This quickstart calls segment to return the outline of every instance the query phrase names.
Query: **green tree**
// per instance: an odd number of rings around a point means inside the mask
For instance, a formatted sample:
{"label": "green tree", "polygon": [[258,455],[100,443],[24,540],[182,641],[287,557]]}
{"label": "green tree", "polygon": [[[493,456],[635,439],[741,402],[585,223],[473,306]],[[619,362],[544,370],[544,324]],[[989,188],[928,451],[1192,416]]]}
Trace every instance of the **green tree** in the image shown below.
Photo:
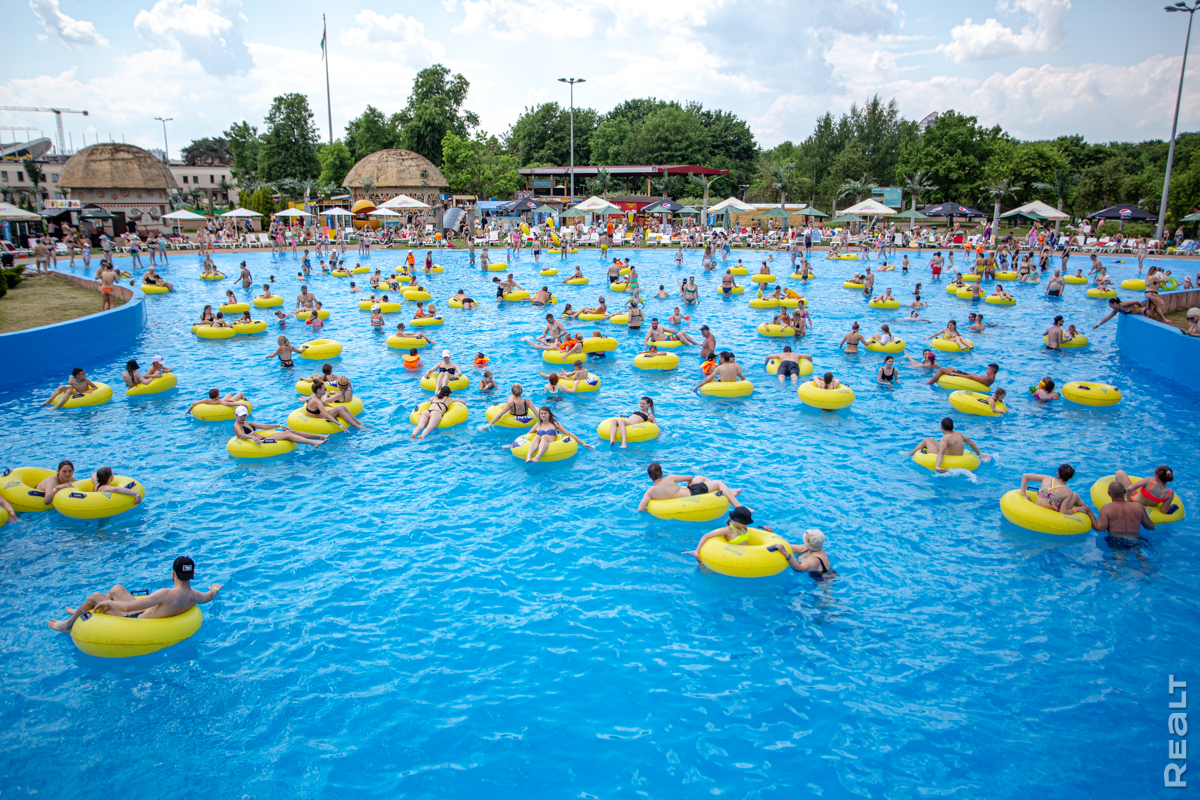
{"label": "green tree", "polygon": [[482,133],[474,139],[465,139],[453,133],[447,133],[443,141],[442,170],[453,192],[484,198],[511,196],[523,183],[513,156],[503,153],[499,143],[494,137],[487,138]]}
{"label": "green tree", "polygon": [[651,164],[703,164],[708,160],[710,137],[699,117],[672,103],[651,113],[642,121],[634,125],[624,148],[624,154],[632,163]]}
{"label": "green tree", "polygon": [[304,180],[316,178],[322,170],[317,157],[318,137],[306,96],[298,93],[289,93],[274,98],[266,119],[266,129],[260,150],[258,174],[266,181],[275,181],[288,178]]}
{"label": "green tree", "polygon": [[419,154],[440,166],[442,155],[442,143],[447,133],[453,133],[461,138],[468,138],[471,131],[479,125],[478,115],[463,109],[469,89],[469,81],[461,74],[451,75],[450,70],[438,63],[418,72],[406,106],[395,118],[401,128],[401,146]]}
{"label": "green tree", "polygon": [[31,158],[27,157],[21,161],[27,178],[32,186],[32,191],[36,210],[40,213],[42,206],[42,202],[40,188],[41,183],[44,181],[44,173],[40,165]]}
{"label": "green tree", "polygon": [[994,205],[994,210],[992,222],[992,234],[993,240],[998,239],[999,220],[1001,204],[1006,197],[1013,197],[1023,187],[1009,178],[1003,178],[987,184],[982,187],[982,198],[991,200]]}
{"label": "green tree", "polygon": [[[514,155],[521,167],[533,163],[568,164],[570,160],[570,140],[571,120],[569,108],[560,107],[558,103],[553,102],[526,109],[510,129],[505,138],[509,152]],[[591,140],[598,123],[599,116],[595,110],[586,108],[575,108],[575,164],[592,164]]]}
{"label": "green tree", "polygon": [[321,170],[318,180],[323,186],[340,186],[346,175],[355,162],[347,145],[339,141],[321,146],[318,154]]}
{"label": "green tree", "polygon": [[606,166],[627,163],[624,157],[624,145],[630,134],[632,129],[631,123],[624,117],[609,115],[597,126],[590,139],[590,160],[584,163],[600,166]]}
{"label": "green tree", "polygon": [[348,149],[352,159],[352,164],[371,154],[380,150],[398,148],[401,142],[400,125],[397,114],[389,118],[372,105],[368,105],[361,114],[346,125],[345,145]]}
{"label": "green tree", "polygon": [[195,166],[230,165],[232,161],[232,155],[228,139],[221,137],[209,138],[205,137],[193,141],[181,150],[181,157],[185,164]]}
{"label": "green tree", "polygon": [[242,207],[263,214],[264,222],[268,221],[270,216],[279,210],[274,201],[274,195],[270,188],[261,186],[255,190],[239,198]]}
{"label": "green tree", "polygon": [[926,172],[934,188],[934,199],[942,201],[959,201],[976,196],[976,190],[983,179],[983,169],[996,143],[1004,135],[998,125],[988,129],[979,127],[977,117],[962,115],[952,110],[940,115],[917,139],[904,149],[897,165],[902,173],[909,174],[919,170]]}
{"label": "green tree", "polygon": [[258,168],[261,145],[261,140],[256,128],[244,121],[234,124],[222,135],[226,141],[231,157],[231,173],[240,186],[255,178]]}
{"label": "green tree", "polygon": [[594,177],[590,178],[586,183],[587,191],[594,195],[607,198],[608,194],[615,185],[615,181],[607,169],[600,168]]}

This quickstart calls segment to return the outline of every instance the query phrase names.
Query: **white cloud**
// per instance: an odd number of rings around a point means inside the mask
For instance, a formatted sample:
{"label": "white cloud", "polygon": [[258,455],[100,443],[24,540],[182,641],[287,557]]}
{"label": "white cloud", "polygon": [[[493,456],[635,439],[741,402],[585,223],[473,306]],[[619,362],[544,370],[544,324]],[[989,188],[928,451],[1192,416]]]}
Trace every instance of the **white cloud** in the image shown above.
{"label": "white cloud", "polygon": [[1061,49],[1066,43],[1066,16],[1071,7],[1070,0],[999,0],[998,11],[1021,10],[1033,16],[1033,20],[1018,32],[991,17],[982,23],[975,23],[969,18],[951,30],[951,42],[936,48],[954,63],[964,63],[995,58],[1039,54]]}
{"label": "white cloud", "polygon": [[[605,2],[590,0],[529,0],[515,3],[508,0],[463,0],[463,22],[453,30],[456,34],[485,30],[495,39],[517,41],[533,37],[576,38],[616,38],[644,32],[646,28],[678,30],[705,26],[711,12],[730,3],[730,0],[659,0],[653,4],[641,0],[609,0]],[[883,0],[862,0],[877,3]]]}
{"label": "white cloud", "polygon": [[58,0],[30,0],[30,7],[47,33],[57,37],[67,48],[76,49],[93,45],[108,46],[108,41],[97,30],[91,22],[73,19],[60,11]]}
{"label": "white cloud", "polygon": [[134,21],[134,28],[143,39],[154,45],[172,45],[178,48],[186,58],[198,62],[207,74],[217,76],[243,74],[253,66],[253,60],[242,36],[242,26],[247,20],[241,12],[241,0],[197,0],[189,6],[185,0],[158,0],[151,9],[139,11]]}
{"label": "white cloud", "polygon": [[361,27],[351,27],[341,34],[340,41],[347,46],[358,48],[376,48],[397,57],[414,66],[424,66],[444,58],[447,50],[442,43],[426,38],[424,25],[416,19],[398,13],[391,16],[384,16],[372,10],[365,10],[356,15],[355,20]]}

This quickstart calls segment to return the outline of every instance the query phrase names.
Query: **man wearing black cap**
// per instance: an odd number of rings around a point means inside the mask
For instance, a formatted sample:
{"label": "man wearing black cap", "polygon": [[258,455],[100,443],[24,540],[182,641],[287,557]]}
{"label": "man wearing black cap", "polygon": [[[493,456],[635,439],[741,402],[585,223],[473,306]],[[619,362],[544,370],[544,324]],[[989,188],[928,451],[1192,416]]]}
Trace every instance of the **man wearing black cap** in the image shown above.
{"label": "man wearing black cap", "polygon": [[717,537],[722,537],[727,541],[731,541],[747,533],[747,527],[753,524],[752,513],[750,509],[742,504],[733,508],[727,520],[727,525],[704,534],[698,543],[694,551],[687,551],[683,554],[694,556],[698,564],[701,564],[700,553],[707,541]]}
{"label": "man wearing black cap", "polygon": [[68,632],[79,617],[86,612],[102,613],[115,616],[139,617],[144,619],[173,617],[185,612],[194,606],[210,602],[222,588],[221,584],[212,584],[208,592],[197,592],[189,586],[194,577],[195,565],[191,557],[181,556],[175,559],[172,569],[173,586],[137,596],[121,585],[116,585],[106,593],[94,593],[76,609],[66,608],[71,615],[67,620],[50,620],[49,627],[54,630]]}

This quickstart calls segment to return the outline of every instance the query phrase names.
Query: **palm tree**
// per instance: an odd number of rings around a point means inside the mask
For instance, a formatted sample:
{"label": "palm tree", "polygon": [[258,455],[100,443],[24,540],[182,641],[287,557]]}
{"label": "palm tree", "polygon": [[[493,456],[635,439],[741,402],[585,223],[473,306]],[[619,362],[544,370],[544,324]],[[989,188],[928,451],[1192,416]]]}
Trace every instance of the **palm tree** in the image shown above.
{"label": "palm tree", "polygon": [[[927,171],[919,170],[910,176],[903,177],[904,183],[904,188],[912,198],[912,210],[915,215],[917,203],[920,197],[933,190],[936,187],[929,182],[929,177]],[[909,230],[912,230],[914,220],[910,218],[909,223]]]}
{"label": "palm tree", "polygon": [[1016,192],[1021,190],[1022,185],[1013,181],[1008,177],[992,184],[986,185],[982,188],[984,198],[990,198],[994,204],[994,212],[992,224],[992,237],[994,242],[998,237],[998,222],[1000,213],[1001,203],[1004,198],[1010,196],[1015,196]]}
{"label": "palm tree", "polygon": [[370,195],[375,189],[375,183],[373,179],[369,178],[364,178],[362,181],[362,190],[364,195],[364,199],[370,199]]}
{"label": "palm tree", "polygon": [[599,195],[605,198],[614,186],[615,182],[608,170],[598,167],[596,176],[588,180],[587,184],[589,193],[590,192],[594,195]]}
{"label": "palm tree", "polygon": [[[1080,176],[1055,168],[1052,182],[1037,182],[1032,184],[1032,188],[1039,191],[1052,191],[1057,198],[1057,209],[1062,212],[1066,194],[1079,180]],[[1061,220],[1056,220],[1055,229],[1056,235],[1059,230]]]}
{"label": "palm tree", "polygon": [[834,216],[836,216],[836,200],[851,195],[855,195],[855,203],[861,202],[863,195],[868,195],[877,186],[869,180],[867,175],[864,174],[862,178],[858,180],[846,180],[838,190],[835,196]]}
{"label": "palm tree", "polygon": [[710,186],[721,176],[715,175],[712,176],[694,175],[687,176],[689,181],[703,190],[703,199],[701,213],[701,228],[705,227],[707,216],[707,208],[709,200]]}
{"label": "palm tree", "polygon": [[33,188],[33,193],[37,211],[40,213],[42,207],[41,202],[40,185],[44,179],[44,173],[40,165],[31,158],[26,157],[22,162],[24,170]]}
{"label": "palm tree", "polygon": [[233,190],[234,186],[222,174],[220,181],[216,184],[217,189],[225,194],[226,200],[230,210],[233,208],[232,201],[229,196],[229,193]]}
{"label": "palm tree", "polygon": [[779,202],[782,208],[786,199],[786,192],[790,182],[790,176],[792,164],[778,164],[772,169],[770,174],[771,180],[771,187],[779,193]]}

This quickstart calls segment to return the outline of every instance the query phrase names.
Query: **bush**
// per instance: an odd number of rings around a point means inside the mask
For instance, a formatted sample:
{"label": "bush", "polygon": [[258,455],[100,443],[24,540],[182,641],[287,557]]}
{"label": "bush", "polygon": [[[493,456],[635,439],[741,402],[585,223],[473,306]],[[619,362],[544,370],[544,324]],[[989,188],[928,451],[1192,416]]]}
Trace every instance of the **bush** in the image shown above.
{"label": "bush", "polygon": [[5,289],[12,288],[19,284],[23,278],[24,267],[16,267],[4,270],[0,272],[3,276],[3,281]]}

